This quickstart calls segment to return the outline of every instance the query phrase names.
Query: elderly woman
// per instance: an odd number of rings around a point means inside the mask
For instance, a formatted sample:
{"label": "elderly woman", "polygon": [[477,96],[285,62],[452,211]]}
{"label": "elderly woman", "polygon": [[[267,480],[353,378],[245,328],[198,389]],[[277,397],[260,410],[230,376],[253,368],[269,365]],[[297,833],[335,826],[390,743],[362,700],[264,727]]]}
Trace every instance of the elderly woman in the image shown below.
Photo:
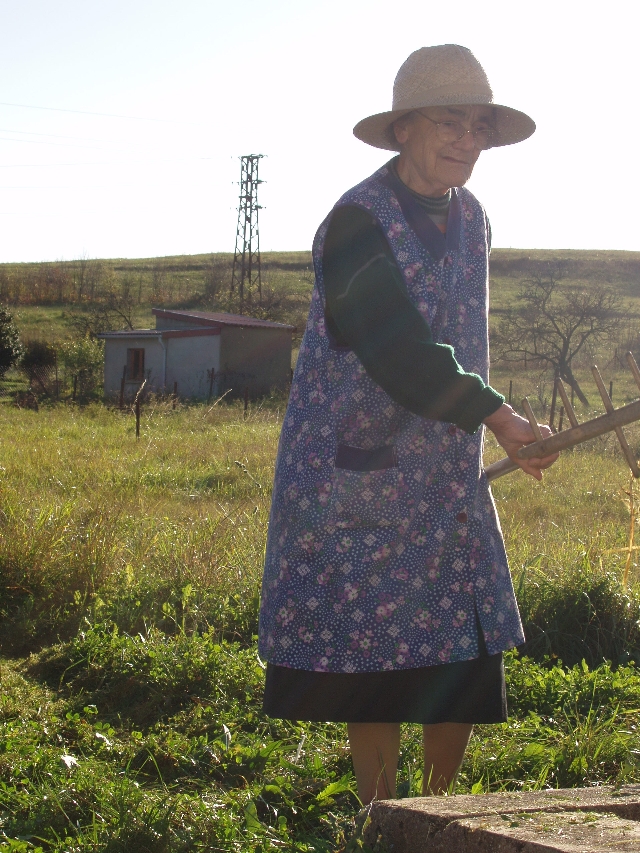
{"label": "elderly woman", "polygon": [[514,454],[535,438],[529,426],[488,383],[488,264],[490,232],[485,210],[464,186],[482,150],[518,142],[533,134],[535,123],[521,112],[495,104],[485,73],[470,51],[454,44],[417,49],[396,75],[392,110],[360,121],[353,132],[362,141],[400,154],[341,198],[317,232],[313,251],[316,281],[279,446],[261,601],[260,652],[267,662],[265,713],[284,719],[346,722],[361,801],[394,796],[401,722],[422,723],[424,734],[424,793],[442,793],[452,785],[474,724],[500,722],[507,718],[502,652],[524,641],[497,515],[482,467],[483,424],[490,429],[511,458],[536,479],[556,457],[520,461]]}

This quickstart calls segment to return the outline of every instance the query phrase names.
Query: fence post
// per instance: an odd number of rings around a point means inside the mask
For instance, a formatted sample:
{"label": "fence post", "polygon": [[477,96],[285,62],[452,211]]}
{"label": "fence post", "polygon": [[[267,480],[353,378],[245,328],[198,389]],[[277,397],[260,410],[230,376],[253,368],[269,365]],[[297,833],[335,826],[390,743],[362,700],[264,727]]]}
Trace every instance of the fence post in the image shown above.
{"label": "fence post", "polygon": [[122,410],[124,406],[124,398],[126,375],[126,369],[127,371],[126,364],[123,369],[123,372],[121,380],[120,392],[119,405],[120,410]]}
{"label": "fence post", "polygon": [[212,396],[215,373],[215,368],[212,367],[209,373],[209,389],[208,394],[207,403],[209,403]]}

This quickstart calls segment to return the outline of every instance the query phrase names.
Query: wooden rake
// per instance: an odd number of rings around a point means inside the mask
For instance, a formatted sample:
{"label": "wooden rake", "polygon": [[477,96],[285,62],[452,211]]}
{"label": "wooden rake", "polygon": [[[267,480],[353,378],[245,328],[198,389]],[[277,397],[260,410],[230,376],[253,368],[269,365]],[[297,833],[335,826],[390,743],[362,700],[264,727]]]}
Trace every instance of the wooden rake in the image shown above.
{"label": "wooden rake", "polygon": [[[562,381],[556,377],[556,387],[571,426],[568,430],[558,432],[546,438],[542,436],[535,417],[527,398],[522,399],[522,406],[529,421],[536,441],[520,449],[516,455],[522,459],[547,456],[575,446],[595,437],[614,431],[617,437],[632,474],[636,478],[640,478],[640,469],[622,431],[623,426],[640,420],[640,399],[618,409],[614,408],[597,366],[593,365],[592,372],[607,413],[579,425],[578,421]],[[492,481],[519,468],[509,457],[487,466],[484,470],[488,480]],[[626,360],[640,390],[640,370],[631,352],[627,352]]]}

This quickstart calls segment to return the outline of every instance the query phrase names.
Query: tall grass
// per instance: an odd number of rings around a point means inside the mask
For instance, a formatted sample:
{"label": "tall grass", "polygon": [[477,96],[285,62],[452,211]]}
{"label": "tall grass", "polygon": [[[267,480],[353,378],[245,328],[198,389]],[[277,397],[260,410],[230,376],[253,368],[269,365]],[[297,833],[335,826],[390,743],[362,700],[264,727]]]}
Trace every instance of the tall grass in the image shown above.
{"label": "tall grass", "polygon": [[[363,849],[350,835],[358,806],[343,725],[285,723],[264,718],[259,710],[264,668],[255,651],[258,594],[274,460],[283,403],[274,399],[243,414],[241,404],[173,408],[158,399],[143,411],[141,439],[136,441],[133,414],[97,406],[42,408],[39,413],[0,406],[0,645],[0,850],[92,851],[295,850]],[[634,568],[628,590],[620,584],[626,540],[629,516],[624,491],[629,485],[625,466],[607,443],[567,454],[546,476],[542,487],[518,474],[496,481],[495,492],[528,638],[527,657],[508,655],[507,674],[512,720],[503,726],[477,728],[457,788],[469,792],[638,780],[640,679],[630,660],[640,660],[640,604]],[[400,768],[400,795],[418,794],[421,781],[419,732],[406,726]],[[500,454],[488,441],[487,461]]]}
{"label": "tall grass", "polygon": [[[224,621],[225,608],[215,603],[231,595],[252,603],[259,576],[279,420],[277,408],[259,408],[244,419],[240,406],[174,408],[157,400],[144,412],[140,441],[136,442],[133,415],[96,406],[85,409],[56,408],[36,413],[0,408],[0,428],[5,437],[0,446],[2,509],[0,516],[0,597],[6,642],[29,644],[48,624],[59,629],[87,606],[98,607],[111,600],[123,627],[138,628],[141,619],[157,619],[163,608],[182,609],[174,595],[189,586],[190,627],[206,627],[208,620]],[[24,630],[17,636],[12,619],[23,619]]]}

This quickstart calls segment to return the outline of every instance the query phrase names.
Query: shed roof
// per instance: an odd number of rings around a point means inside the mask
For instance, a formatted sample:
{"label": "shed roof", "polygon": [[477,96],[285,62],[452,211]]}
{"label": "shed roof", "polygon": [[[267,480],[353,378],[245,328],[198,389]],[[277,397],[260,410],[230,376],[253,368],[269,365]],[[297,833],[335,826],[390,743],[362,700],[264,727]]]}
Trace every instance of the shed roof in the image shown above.
{"label": "shed roof", "polygon": [[283,329],[294,330],[295,326],[255,318],[244,315],[238,315],[221,312],[213,312],[172,310],[153,308],[152,313],[157,316],[184,321],[192,321],[195,325],[210,326],[227,326]]}
{"label": "shed roof", "polygon": [[152,329],[144,329],[124,330],[105,332],[97,334],[96,337],[105,339],[110,338],[122,338],[126,339],[145,338],[169,338],[190,337],[213,336],[220,334],[220,326],[216,327],[207,327],[191,329],[182,329],[174,330],[166,329],[162,330]]}

